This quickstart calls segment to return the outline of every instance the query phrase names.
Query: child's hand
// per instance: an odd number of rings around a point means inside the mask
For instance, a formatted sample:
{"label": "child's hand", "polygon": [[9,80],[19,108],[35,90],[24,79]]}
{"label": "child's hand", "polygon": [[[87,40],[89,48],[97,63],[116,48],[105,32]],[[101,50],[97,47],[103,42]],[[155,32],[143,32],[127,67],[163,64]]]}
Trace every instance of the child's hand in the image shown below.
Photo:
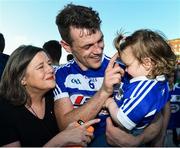
{"label": "child's hand", "polygon": [[111,103],[115,103],[114,99],[111,97],[107,99],[104,105],[105,108],[108,108]]}

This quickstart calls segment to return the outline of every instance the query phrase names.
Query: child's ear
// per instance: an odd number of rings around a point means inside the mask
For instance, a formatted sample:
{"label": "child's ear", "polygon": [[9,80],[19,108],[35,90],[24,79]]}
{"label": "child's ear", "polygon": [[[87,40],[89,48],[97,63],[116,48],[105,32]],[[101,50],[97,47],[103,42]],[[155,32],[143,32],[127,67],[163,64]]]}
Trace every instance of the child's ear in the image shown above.
{"label": "child's ear", "polygon": [[153,63],[151,59],[147,57],[148,58],[144,58],[142,61],[144,62],[142,64],[147,71],[151,70],[153,65]]}
{"label": "child's ear", "polygon": [[71,53],[71,47],[66,41],[62,40],[61,39],[60,43],[62,47],[67,51],[65,52]]}

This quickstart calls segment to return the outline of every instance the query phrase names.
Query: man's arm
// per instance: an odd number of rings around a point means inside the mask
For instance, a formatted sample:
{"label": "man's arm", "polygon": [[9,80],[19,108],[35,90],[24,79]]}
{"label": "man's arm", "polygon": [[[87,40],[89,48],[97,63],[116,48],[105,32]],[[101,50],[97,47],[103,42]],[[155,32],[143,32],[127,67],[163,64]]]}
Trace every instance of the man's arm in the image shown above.
{"label": "man's arm", "polygon": [[106,134],[108,143],[111,145],[116,146],[137,146],[141,145],[145,143],[147,143],[153,139],[157,136],[162,126],[162,115],[160,114],[158,114],[151,124],[139,135],[138,136],[134,136],[131,134],[127,133],[123,130],[122,130],[118,127],[114,126],[110,118],[107,119]]}
{"label": "man's arm", "polygon": [[125,72],[116,64],[114,65],[116,59],[118,55],[117,53],[110,61],[105,72],[105,75],[101,89],[86,103],[84,104],[80,107],[76,109],[73,108],[73,105],[70,99],[68,98],[62,98],[58,100],[55,101],[55,105],[54,110],[55,108],[55,113],[58,125],[61,130],[67,127],[68,124],[74,121],[81,119],[85,121],[87,121],[96,117],[98,113],[101,109],[104,103],[112,93],[114,84],[120,83],[121,75]]}
{"label": "man's arm", "polygon": [[68,98],[63,98],[55,101],[55,106],[54,106],[56,118],[58,125],[59,129],[62,130],[66,128],[69,123],[76,121],[80,119],[84,121],[88,121],[95,118],[98,113],[101,109],[105,101],[108,97],[108,96],[105,92],[105,95],[103,92],[99,91],[86,103],[80,107],[76,109],[73,108],[73,105],[70,99]]}

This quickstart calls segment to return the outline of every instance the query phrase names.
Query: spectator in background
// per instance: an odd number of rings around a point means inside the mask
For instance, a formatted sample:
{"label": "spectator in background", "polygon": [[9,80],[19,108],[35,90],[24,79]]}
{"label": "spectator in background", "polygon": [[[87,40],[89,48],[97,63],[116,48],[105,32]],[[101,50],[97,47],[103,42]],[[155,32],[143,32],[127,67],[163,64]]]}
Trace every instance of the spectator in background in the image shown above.
{"label": "spectator in background", "polygon": [[[172,73],[171,77],[169,77],[170,93],[170,99],[171,109],[171,113],[170,120],[168,125],[168,129],[173,131],[173,141],[175,145],[175,146],[179,146],[180,142],[180,135],[178,131],[180,131],[180,117],[179,119],[180,115],[180,70],[178,66],[180,66],[180,65],[177,64],[177,66],[175,70],[175,73]],[[167,146],[169,146],[168,144]]]}
{"label": "spectator in background", "polygon": [[72,54],[68,54],[67,57],[67,61],[69,61],[73,59],[73,55]]}
{"label": "spectator in background", "polygon": [[5,46],[5,41],[4,37],[2,33],[0,33],[0,78],[1,80],[1,76],[2,74],[4,69],[9,57],[10,56],[3,53]]}
{"label": "spectator in background", "polygon": [[60,43],[58,41],[54,40],[50,40],[46,42],[45,42],[43,46],[44,50],[48,53],[52,61],[52,64],[55,65],[59,65],[60,59],[62,54],[61,47]]}

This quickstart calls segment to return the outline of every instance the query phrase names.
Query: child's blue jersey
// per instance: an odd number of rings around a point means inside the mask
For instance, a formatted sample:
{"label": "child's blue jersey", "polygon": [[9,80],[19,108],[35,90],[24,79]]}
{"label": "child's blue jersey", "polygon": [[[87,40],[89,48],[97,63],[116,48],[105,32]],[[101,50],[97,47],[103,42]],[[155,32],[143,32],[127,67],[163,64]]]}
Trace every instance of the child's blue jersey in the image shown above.
{"label": "child's blue jersey", "polygon": [[[66,64],[59,68],[56,73],[56,87],[53,92],[54,94],[54,100],[59,99],[67,97],[70,98],[71,101],[74,106],[74,108],[77,108],[81,106],[85,103],[99,90],[102,85],[105,72],[105,71],[110,59],[104,55],[102,60],[103,60],[100,68],[98,69],[89,69],[86,71],[81,70],[81,69],[78,65],[74,59],[70,61]],[[101,119],[101,122],[96,126],[95,131],[95,135],[104,134],[105,132],[105,128],[106,120],[105,122],[108,113],[104,110],[102,110],[97,117]]]}
{"label": "child's blue jersey", "polygon": [[125,128],[129,130],[136,129],[140,129],[145,127],[150,124],[150,123],[154,118],[156,114],[156,113],[160,112],[167,102],[169,98],[169,90],[168,83],[163,75],[159,76],[157,76],[156,79],[149,79],[144,76],[139,77],[131,79],[128,83],[122,85],[123,95],[119,96],[115,96],[115,100],[119,107],[117,117],[120,122]]}

